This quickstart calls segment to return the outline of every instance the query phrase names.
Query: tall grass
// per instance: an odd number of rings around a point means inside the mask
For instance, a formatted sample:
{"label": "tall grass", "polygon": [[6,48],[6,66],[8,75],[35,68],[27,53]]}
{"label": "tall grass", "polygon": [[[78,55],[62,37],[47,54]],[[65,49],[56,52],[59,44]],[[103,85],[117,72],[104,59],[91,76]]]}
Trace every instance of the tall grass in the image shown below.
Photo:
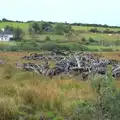
{"label": "tall grass", "polygon": [[[31,111],[32,114],[35,114],[35,112],[40,111],[52,111],[63,114],[68,114],[69,112],[70,107],[73,102],[73,101],[78,100],[85,99],[87,95],[87,97],[92,97],[89,95],[91,95],[88,87],[86,82],[85,88],[83,88],[82,83],[80,86],[80,84],[70,80],[66,80],[64,81],[60,80],[46,81],[35,80],[32,80],[28,81],[24,81],[19,83],[19,84],[14,82],[13,84],[5,84],[0,86],[0,111],[4,111],[2,112],[0,112],[0,118],[5,118],[3,119],[8,120],[11,116],[13,120],[14,119],[14,115],[18,117],[20,115],[24,113],[26,116],[28,113],[28,111]],[[27,110],[25,110],[29,108],[31,110]]]}
{"label": "tall grass", "polygon": [[[34,75],[36,74],[21,71],[15,68],[15,62],[22,56],[28,53],[22,53],[24,52],[19,53],[15,52],[8,52],[10,53],[4,52],[6,53],[0,53],[0,55],[9,61],[8,64],[0,66],[0,120],[17,120],[24,119],[27,117],[28,120],[32,119],[34,116],[34,120],[39,120],[40,115],[42,114],[50,111],[50,112],[65,116],[69,116],[73,110],[76,105],[82,100],[92,100],[94,99],[94,95],[90,86],[90,81],[71,80],[65,79],[61,80],[57,77],[56,77],[52,80],[49,79],[40,75]],[[111,57],[110,55],[114,53],[107,53],[102,55],[109,55],[106,57]],[[117,85],[119,88],[119,81],[117,81]],[[113,54],[117,55],[120,53],[115,53]]]}
{"label": "tall grass", "polygon": [[10,63],[12,65],[7,64],[7,65],[0,66],[1,73],[0,74],[0,83],[1,81],[0,88],[0,120],[19,120],[21,116],[23,118],[29,115],[34,116],[40,111],[45,112],[49,111],[54,112],[58,114],[67,115],[69,114],[71,110],[71,106],[73,107],[74,102],[79,100],[90,99],[92,98],[92,95],[91,90],[89,86],[89,82],[83,82],[72,80],[61,80],[57,77],[56,77],[52,80],[48,79],[47,77],[43,77],[43,76],[21,71],[15,68],[14,65],[14,61],[16,61],[15,56],[14,59],[12,57]]}

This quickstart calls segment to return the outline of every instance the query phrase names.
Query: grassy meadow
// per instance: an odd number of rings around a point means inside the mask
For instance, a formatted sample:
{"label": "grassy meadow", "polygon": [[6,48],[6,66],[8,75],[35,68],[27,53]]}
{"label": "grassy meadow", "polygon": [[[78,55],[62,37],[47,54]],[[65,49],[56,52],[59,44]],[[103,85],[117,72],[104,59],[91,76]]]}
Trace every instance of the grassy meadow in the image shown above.
{"label": "grassy meadow", "polygon": [[[0,116],[0,120],[18,120],[19,116],[27,118],[27,120],[39,120],[40,116],[47,116],[48,118],[54,116],[54,120],[64,120],[66,116],[69,116],[75,106],[79,103],[85,100],[90,101],[94,99],[94,94],[91,87],[91,81],[81,81],[80,79],[76,80],[74,78],[70,79],[66,77],[60,80],[60,76],[56,77],[55,77],[51,80],[50,78],[40,75],[38,75],[28,72],[23,71],[16,68],[15,66],[18,61],[21,62],[25,62],[24,60],[20,60],[21,57],[30,53],[31,52],[0,52],[0,57],[8,62],[7,63],[6,65],[0,65]],[[109,59],[120,60],[120,52],[100,52],[98,53],[93,53],[95,54],[99,54]],[[120,81],[116,81],[117,87],[120,87]]]}
{"label": "grassy meadow", "polygon": [[0,22],[0,28],[3,28],[8,25],[11,26],[16,27],[14,28],[19,27],[22,29],[26,32],[28,31],[29,24],[27,23],[23,23],[11,22]]}
{"label": "grassy meadow", "polygon": [[7,65],[0,65],[0,116],[0,120],[11,120],[9,119],[15,120],[15,118],[18,120],[16,117],[20,116],[27,117],[28,120],[30,120],[34,118],[35,120],[39,120],[39,117],[43,115],[47,116],[49,113],[58,115],[56,117],[63,116],[61,117],[68,116],[75,104],[81,100],[86,100],[93,99],[92,95],[93,97],[92,91],[90,87],[90,81],[83,82],[83,81],[78,80],[74,80],[66,78],[61,80],[60,77],[56,77],[52,80],[47,77],[41,76],[43,75],[38,75],[31,73],[19,70],[15,67],[16,62],[20,61],[20,58],[24,55],[29,54],[26,52],[0,52],[0,56],[7,61]]}
{"label": "grassy meadow", "polygon": [[[11,22],[0,22],[0,28],[4,28],[6,25],[10,25],[14,27],[19,27],[23,29],[25,31],[27,31],[30,23],[25,23]],[[73,31],[74,30],[78,30],[87,32],[91,29],[93,28],[97,28],[97,29],[102,31],[106,29],[105,27],[99,27],[85,26],[72,26]],[[119,31],[120,29],[120,28],[109,28],[108,26],[108,29],[115,31]]]}
{"label": "grassy meadow", "polygon": [[[107,30],[105,29],[107,28],[103,27],[98,27],[86,26],[73,26],[71,27],[75,30],[86,31],[87,32],[91,29],[96,28],[101,31]],[[120,29],[120,28],[112,28],[108,27],[107,29],[113,30],[114,31],[119,31]]]}
{"label": "grassy meadow", "polygon": [[[88,39],[91,37],[96,40],[112,41],[113,42],[120,39],[120,35],[119,34],[115,34],[109,35],[110,34],[105,34],[95,33],[97,34],[91,33],[89,31],[90,29],[95,28],[95,27],[85,26],[72,26],[72,29],[78,31],[80,32],[78,33],[76,34],[78,35],[74,35],[77,37],[73,37],[72,40],[76,40],[80,41],[82,37],[83,38]],[[20,27],[24,31],[26,35],[25,34],[24,39],[30,40],[33,39],[44,40],[46,36],[48,36],[52,39],[50,40],[65,40],[65,36],[63,35],[58,35],[52,34],[50,33],[37,35],[29,36],[28,31],[28,30],[30,23],[25,23],[9,22],[0,22],[0,29],[4,28],[6,25],[10,25],[14,27]],[[120,29],[120,28],[109,28],[110,30],[115,31],[119,31]],[[108,28],[100,27],[96,27],[99,30],[103,31],[104,30]],[[82,33],[79,31],[84,31],[84,33]]]}
{"label": "grassy meadow", "polygon": [[[120,45],[115,42],[120,39],[120,34],[107,34],[93,33],[89,32],[90,29],[96,27],[78,26],[72,26],[72,29],[76,31],[72,36],[68,37],[65,35],[58,35],[53,33],[49,33],[35,34],[30,36],[28,32],[29,23],[4,22],[0,22],[0,29],[5,27],[6,25],[10,25],[14,27],[20,27],[25,32],[25,36],[23,37],[23,41],[19,42],[9,41],[11,42],[0,42],[0,59],[6,60],[7,64],[3,65],[0,65],[0,120],[39,120],[40,116],[53,117],[55,118],[50,120],[63,120],[71,114],[76,106],[81,102],[94,100],[94,93],[91,87],[91,80],[86,81],[82,81],[79,77],[77,78],[74,77],[70,79],[70,78],[66,76],[62,76],[53,77],[52,81],[49,77],[39,75],[34,74],[36,73],[22,71],[16,68],[16,62],[26,62],[26,60],[21,60],[20,58],[31,53],[25,51],[34,51],[38,52],[43,51],[44,53],[49,49],[60,47],[62,48],[79,51],[90,51],[94,54],[98,54],[108,59],[120,61]],[[93,44],[91,43],[87,44],[90,38],[97,41],[102,41],[101,44]],[[9,52],[12,51],[17,51],[21,47],[24,48],[22,52]],[[97,29],[102,31],[107,28],[101,27],[97,27]],[[119,28],[108,28],[114,31],[119,31]],[[117,87],[120,87],[120,82],[119,79],[116,83]],[[30,60],[29,62],[33,62],[40,63],[39,61]],[[50,36],[50,40],[46,40],[46,36]],[[21,46],[17,46],[20,42]],[[51,62],[51,66],[55,64]],[[104,52],[108,50],[110,52]],[[108,43],[104,45],[103,43]],[[11,48],[8,47],[11,46]]]}

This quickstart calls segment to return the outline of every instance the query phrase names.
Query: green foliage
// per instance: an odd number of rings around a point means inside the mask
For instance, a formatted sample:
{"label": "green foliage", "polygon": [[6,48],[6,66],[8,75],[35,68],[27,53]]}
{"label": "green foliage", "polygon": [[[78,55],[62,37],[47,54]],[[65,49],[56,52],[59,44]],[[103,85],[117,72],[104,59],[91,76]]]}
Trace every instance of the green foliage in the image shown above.
{"label": "green foliage", "polygon": [[94,40],[94,39],[90,37],[89,40],[90,43],[96,42],[96,40]]}
{"label": "green foliage", "polygon": [[120,98],[119,100],[120,94],[120,89],[116,88],[114,81],[111,75],[111,73],[110,73],[106,76],[108,77],[99,77],[97,76],[92,82],[93,90],[95,91],[97,99],[95,106],[97,111],[98,111],[98,118],[99,118],[98,120],[102,119],[103,120],[118,120],[120,117],[120,113],[119,115],[120,109],[119,110],[120,104]]}
{"label": "green foliage", "polygon": [[17,45],[18,47],[19,48],[21,49],[19,50],[28,51],[35,51],[40,50],[40,47],[38,43],[33,41],[34,42],[23,42]]}
{"label": "green foliage", "polygon": [[58,44],[54,43],[51,43],[47,42],[49,43],[44,43],[41,47],[42,50],[46,50],[50,51],[59,49],[60,48]]}
{"label": "green foliage", "polygon": [[110,52],[114,50],[111,48],[101,48],[102,51],[105,51]]}
{"label": "green foliage", "polygon": [[97,33],[98,32],[102,32],[100,31],[96,28],[92,28],[91,30],[90,28],[90,32]]}
{"label": "green foliage", "polygon": [[65,33],[69,33],[70,32],[72,28],[70,24],[66,24],[65,26],[64,24],[64,31]]}
{"label": "green foliage", "polygon": [[81,40],[82,42],[86,42],[87,41],[86,38],[83,37]]}
{"label": "green foliage", "polygon": [[54,27],[56,35],[57,34],[63,34],[64,32],[64,24],[62,23],[56,23]]}
{"label": "green foliage", "polygon": [[3,28],[7,31],[7,30],[11,31],[14,31],[14,27],[9,25],[7,25]]}
{"label": "green foliage", "polygon": [[[36,34],[44,32],[44,29],[48,27],[52,27],[52,25],[51,24],[47,22],[42,21],[40,22],[34,22],[32,23],[30,28],[29,29],[29,33],[31,31],[35,30],[34,31]],[[32,30],[32,29],[33,29],[34,30]]]}
{"label": "green foliage", "polygon": [[42,30],[43,30],[47,27],[52,27],[52,26],[49,22],[41,21],[40,23],[42,26]]}
{"label": "green foliage", "polygon": [[39,23],[38,22],[34,22],[32,25],[33,30],[34,28],[35,33],[39,33],[42,29]]}
{"label": "green foliage", "polygon": [[14,38],[17,42],[18,41],[22,40],[22,38],[24,34],[23,30],[21,28],[17,27],[18,28],[14,28]]}
{"label": "green foliage", "polygon": [[45,41],[50,41],[51,40],[49,36],[46,36],[45,39]]}
{"label": "green foliage", "polygon": [[73,112],[70,117],[70,120],[102,120],[119,120],[120,116],[120,99],[120,89],[118,88],[116,88],[114,79],[112,78],[111,73],[107,73],[106,77],[104,76],[98,76],[98,75],[93,78],[91,82],[92,83],[91,86],[92,87],[94,92],[95,100],[90,103],[88,102],[83,102],[79,103]]}
{"label": "green foliage", "polygon": [[79,103],[70,117],[70,120],[96,120],[95,114],[95,110],[94,106],[90,103],[84,101]]}
{"label": "green foliage", "polygon": [[56,23],[54,27],[55,33],[58,34],[69,33],[70,32],[72,28],[71,29],[71,25],[60,23]]}

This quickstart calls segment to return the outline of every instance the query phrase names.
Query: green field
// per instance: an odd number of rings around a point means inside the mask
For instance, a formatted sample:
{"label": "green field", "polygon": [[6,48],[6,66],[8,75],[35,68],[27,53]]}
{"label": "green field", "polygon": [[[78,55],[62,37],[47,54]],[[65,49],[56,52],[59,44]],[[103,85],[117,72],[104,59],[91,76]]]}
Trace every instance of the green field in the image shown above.
{"label": "green field", "polygon": [[86,32],[87,32],[91,29],[96,28],[99,30],[103,31],[107,29],[109,29],[115,31],[119,31],[120,29],[120,28],[111,28],[107,27],[109,28],[102,27],[98,27],[86,26],[73,26],[71,27],[75,30],[81,30],[82,32],[82,30]]}
{"label": "green field", "polygon": [[[108,48],[115,50],[120,50],[120,46],[119,48],[120,43],[118,43],[120,39],[120,34],[110,34],[98,33],[94,33],[88,32],[91,28],[95,28],[93,27],[81,26],[72,26],[72,29],[77,31],[73,33],[70,37],[66,37],[65,35],[58,35],[54,33],[48,33],[34,34],[30,36],[28,32],[28,28],[30,23],[25,23],[9,22],[0,22],[0,28],[4,28],[6,25],[10,25],[14,27],[19,27],[24,30],[25,34],[23,37],[23,40],[28,40],[33,41],[37,40],[40,41],[49,42],[44,39],[48,36],[49,36],[51,43],[53,42],[58,44],[60,43],[64,46],[68,46],[72,49],[77,48],[79,51],[79,45],[73,45],[76,44],[82,43],[81,42],[83,38],[84,38],[88,43],[90,38],[91,38],[99,42],[94,44],[90,43],[88,45],[84,43],[83,44],[89,48],[91,51],[93,48],[93,51],[97,49],[99,52],[99,49],[110,49]],[[17,43],[13,42],[1,42],[4,44],[14,45]],[[118,28],[108,28],[113,31],[117,31],[120,29]],[[105,30],[107,28],[101,27],[97,27],[97,29],[101,30]],[[107,47],[110,45],[112,45],[111,47]],[[83,31],[85,32],[80,32]],[[41,44],[42,46],[42,43]]]}
{"label": "green field", "polygon": [[[97,29],[102,31],[106,29],[109,29],[115,31],[119,31],[120,29],[120,28],[112,28],[98,27],[84,26],[72,26],[72,29],[75,30],[81,30],[82,32],[82,30],[86,32],[87,32],[91,29],[93,28],[97,28]],[[25,31],[29,30],[28,29],[28,27],[30,23],[24,23],[10,22],[0,22],[0,28],[4,28],[6,25],[12,25],[14,27],[19,27],[23,29]]]}
{"label": "green field", "polygon": [[[76,36],[78,37],[76,38],[81,38],[83,37],[87,39],[91,37],[98,40],[112,41],[116,41],[116,40],[120,39],[120,35],[116,34],[108,35],[110,34],[104,34],[96,33],[96,34],[88,32],[91,28],[95,28],[96,27],[78,26],[72,26],[72,29],[75,30],[87,32],[88,33],[83,33],[79,32]],[[35,38],[36,39],[45,40],[43,39],[47,36],[50,36],[51,39],[54,40],[58,39],[63,40],[65,39],[65,37],[60,35],[50,34],[42,34],[33,36],[33,38],[29,38],[31,37],[28,35],[28,28],[30,23],[24,23],[8,22],[0,22],[0,27],[1,29],[5,27],[6,25],[10,25],[14,27],[19,27],[23,29],[26,34],[25,37],[25,39],[31,39]],[[119,31],[120,29],[118,28],[108,28],[111,30],[115,31]],[[101,27],[97,27],[98,30],[104,30],[107,28]],[[75,37],[72,39],[76,39]]]}
{"label": "green field", "polygon": [[3,28],[7,25],[15,27],[19,27],[25,31],[26,33],[28,30],[29,24],[27,23],[23,23],[11,22],[0,22],[0,28]]}

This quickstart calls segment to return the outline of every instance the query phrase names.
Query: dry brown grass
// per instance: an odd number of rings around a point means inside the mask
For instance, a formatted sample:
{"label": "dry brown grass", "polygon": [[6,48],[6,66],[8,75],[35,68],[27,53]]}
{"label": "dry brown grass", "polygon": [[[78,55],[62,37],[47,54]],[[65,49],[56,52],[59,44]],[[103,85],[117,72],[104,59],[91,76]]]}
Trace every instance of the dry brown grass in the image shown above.
{"label": "dry brown grass", "polygon": [[97,54],[100,54],[106,58],[113,60],[120,60],[120,52],[100,52],[102,53],[98,52]]}
{"label": "dry brown grass", "polygon": [[[61,113],[68,114],[71,106],[74,102],[75,101],[87,99],[91,99],[92,97],[92,93],[89,84],[91,83],[87,82],[78,81],[70,80],[59,80],[59,77],[55,77],[53,81],[48,78],[40,75],[33,75],[33,73],[24,72],[19,70],[15,68],[15,63],[24,55],[26,55],[26,53],[18,52],[20,53],[14,52],[3,52],[5,53],[0,52],[0,56],[6,60],[7,60],[7,65],[1,65],[0,68],[0,111],[4,112],[0,112],[0,118],[7,120],[8,119],[12,119],[19,115],[19,114],[28,114],[25,110],[25,113],[24,112],[25,108],[28,111],[32,111],[34,114],[34,111],[55,111]],[[29,106],[28,107],[28,108],[25,107]]]}
{"label": "dry brown grass", "polygon": [[[13,119],[14,117],[24,111],[21,106],[28,106],[30,107],[30,111],[40,110],[47,111],[57,111],[68,115],[70,108],[75,101],[84,100],[89,100],[94,98],[94,96],[92,90],[90,86],[90,81],[70,80],[61,80],[57,77],[52,80],[49,79],[43,76],[35,75],[31,73],[19,71],[19,70],[15,68],[15,62],[19,60],[20,57],[27,54],[28,53],[18,52],[20,53],[14,52],[3,52],[5,53],[0,52],[0,56],[9,61],[7,65],[0,66],[0,116],[1,120]],[[120,59],[118,55],[119,55],[119,52],[111,53],[106,52],[101,54],[103,55],[110,59]],[[118,80],[116,83],[117,87],[120,87],[120,83]]]}
{"label": "dry brown grass", "polygon": [[[22,106],[29,106],[30,108],[34,107],[35,110],[50,111],[54,111],[66,114],[68,114],[72,104],[75,101],[94,98],[91,90],[89,87],[88,82],[84,83],[78,81],[66,80],[58,80],[46,81],[34,80],[30,80],[28,81],[24,81],[17,83],[14,82],[16,81],[11,81],[11,84],[7,83],[0,85],[0,108],[1,112],[3,110],[4,112],[4,116],[9,116],[6,118],[10,117],[11,113],[13,116],[14,112],[15,114],[19,114],[17,113]],[[3,117],[3,113],[0,113],[0,117]]]}

